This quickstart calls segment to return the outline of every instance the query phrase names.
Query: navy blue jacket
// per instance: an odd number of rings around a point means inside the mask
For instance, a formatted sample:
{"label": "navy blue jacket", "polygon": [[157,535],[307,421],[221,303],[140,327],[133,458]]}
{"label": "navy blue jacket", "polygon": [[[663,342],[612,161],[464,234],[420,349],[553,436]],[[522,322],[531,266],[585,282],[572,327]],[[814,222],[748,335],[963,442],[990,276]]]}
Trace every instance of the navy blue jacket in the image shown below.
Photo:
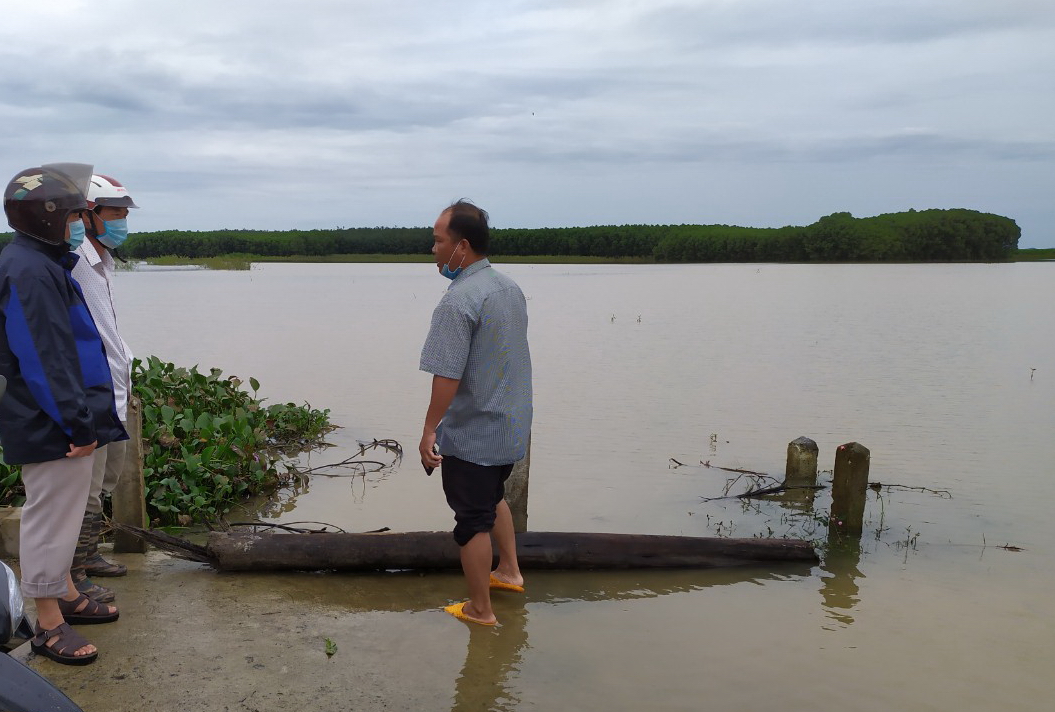
{"label": "navy blue jacket", "polygon": [[82,446],[96,442],[99,447],[128,437],[116,411],[112,381],[102,342],[79,287],[69,272],[79,257],[65,245],[53,246],[16,232],[13,241],[0,252],[0,373],[8,379],[7,392],[0,400],[0,439],[6,464],[47,462],[65,457],[71,445]]}

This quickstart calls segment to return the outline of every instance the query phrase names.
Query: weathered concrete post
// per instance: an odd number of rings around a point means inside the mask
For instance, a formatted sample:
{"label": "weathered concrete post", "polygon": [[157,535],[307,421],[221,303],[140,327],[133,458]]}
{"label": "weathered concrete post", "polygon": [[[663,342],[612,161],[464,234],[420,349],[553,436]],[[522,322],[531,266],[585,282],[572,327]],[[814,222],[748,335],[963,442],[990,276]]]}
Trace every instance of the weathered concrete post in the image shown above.
{"label": "weathered concrete post", "polygon": [[829,532],[840,532],[850,534],[861,534],[863,527],[863,518],[868,482],[870,451],[855,441],[837,447],[833,479],[831,516],[829,522]]}
{"label": "weathered concrete post", "polygon": [[816,486],[818,455],[819,450],[816,442],[809,438],[802,436],[788,444],[786,470],[784,485],[788,487]]}
{"label": "weathered concrete post", "polygon": [[527,521],[528,487],[531,443],[529,436],[527,452],[523,459],[515,463],[511,473],[505,484],[505,499],[510,508],[516,533],[522,533],[527,531]]}
{"label": "weathered concrete post", "polygon": [[[143,475],[142,412],[140,399],[130,396],[127,407],[126,428],[130,437],[127,447],[124,469],[114,490],[111,494],[114,521],[141,528],[146,527],[145,488]],[[124,552],[145,553],[147,546],[146,541],[132,534],[116,531],[114,537],[114,552]]]}

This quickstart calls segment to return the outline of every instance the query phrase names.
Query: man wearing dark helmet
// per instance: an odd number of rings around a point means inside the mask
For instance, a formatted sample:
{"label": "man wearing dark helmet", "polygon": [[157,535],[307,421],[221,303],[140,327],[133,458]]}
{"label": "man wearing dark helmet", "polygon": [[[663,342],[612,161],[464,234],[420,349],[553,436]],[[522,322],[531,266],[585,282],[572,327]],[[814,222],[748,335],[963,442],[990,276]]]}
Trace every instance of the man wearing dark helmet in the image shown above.
{"label": "man wearing dark helmet", "polygon": [[69,626],[117,620],[118,610],[92,600],[75,590],[69,571],[90,487],[95,448],[128,437],[118,417],[105,350],[79,288],[69,273],[78,258],[70,252],[82,242],[85,234],[81,216],[87,208],[86,195],[92,166],[67,163],[44,165],[19,172],[6,187],[3,208],[16,236],[0,253],[0,372],[7,380],[7,390],[0,402],[0,443],[6,463],[21,466],[26,498],[21,517],[19,557],[23,594],[35,599],[38,618],[31,647],[39,654],[65,664],[82,665],[95,661],[98,650]]}

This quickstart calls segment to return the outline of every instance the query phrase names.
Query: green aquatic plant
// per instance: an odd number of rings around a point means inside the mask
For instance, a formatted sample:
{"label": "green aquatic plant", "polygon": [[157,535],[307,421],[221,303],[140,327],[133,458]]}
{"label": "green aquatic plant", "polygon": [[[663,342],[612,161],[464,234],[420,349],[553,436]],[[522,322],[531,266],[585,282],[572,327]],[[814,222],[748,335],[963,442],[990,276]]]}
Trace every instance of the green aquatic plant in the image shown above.
{"label": "green aquatic plant", "polygon": [[[0,459],[0,507],[7,506],[20,506],[24,501],[24,491],[21,485],[21,467],[8,465]],[[2,450],[0,450],[0,457],[2,457]]]}
{"label": "green aquatic plant", "polygon": [[287,480],[289,468],[283,464],[286,459],[322,444],[322,437],[334,428],[329,421],[329,411],[288,403],[265,406],[257,396],[260,384],[254,377],[248,380],[252,394],[243,389],[243,380],[233,376],[224,377],[221,370],[213,367],[206,375],[195,368],[181,368],[152,356],[144,362],[137,359],[133,366],[133,390],[142,402],[144,476],[148,514],[156,524],[186,524],[192,521],[210,521],[222,516],[246,497],[276,488]]}
{"label": "green aquatic plant", "polygon": [[[254,377],[247,380],[251,392],[244,390],[244,381],[234,376],[225,377],[218,367],[201,374],[196,367],[182,368],[153,356],[144,361],[136,359],[133,364],[133,392],[141,400],[143,465],[147,512],[153,524],[167,525],[216,520],[249,496],[272,490],[288,482],[292,465],[286,464],[294,455],[321,446],[324,435],[335,428],[329,421],[329,411],[288,403],[265,405],[258,395],[260,384]],[[20,467],[0,463],[0,505],[20,506],[24,501]]]}

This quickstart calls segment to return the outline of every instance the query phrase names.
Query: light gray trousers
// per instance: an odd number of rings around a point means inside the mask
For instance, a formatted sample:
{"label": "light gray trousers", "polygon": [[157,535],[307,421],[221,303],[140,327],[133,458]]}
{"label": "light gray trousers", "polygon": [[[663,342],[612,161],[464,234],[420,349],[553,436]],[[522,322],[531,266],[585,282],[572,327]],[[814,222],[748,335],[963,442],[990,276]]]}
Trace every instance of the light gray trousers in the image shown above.
{"label": "light gray trousers", "polygon": [[85,511],[94,514],[103,512],[102,496],[104,492],[112,492],[116,486],[123,470],[126,457],[128,439],[111,443],[95,450],[92,480]]}
{"label": "light gray trousers", "polygon": [[91,484],[94,454],[87,457],[65,458],[42,463],[25,464],[22,468],[22,477],[26,493],[26,500],[23,506],[20,527],[19,562],[22,576],[21,587],[24,596],[32,598],[59,598],[68,594],[67,580],[83,518]]}

